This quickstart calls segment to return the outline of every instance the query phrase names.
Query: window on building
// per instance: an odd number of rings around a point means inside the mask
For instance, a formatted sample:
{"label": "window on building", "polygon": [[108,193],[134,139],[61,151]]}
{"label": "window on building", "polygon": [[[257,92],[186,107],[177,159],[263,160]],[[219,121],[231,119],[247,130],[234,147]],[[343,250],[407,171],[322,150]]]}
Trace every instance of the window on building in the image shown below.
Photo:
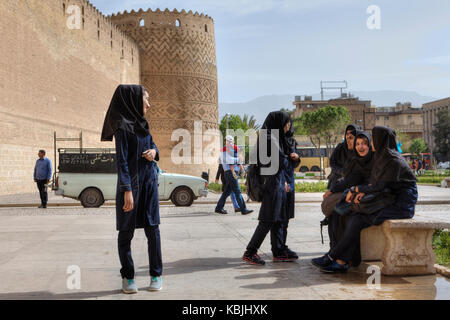
{"label": "window on building", "polygon": [[208,29],[206,23],[205,26],[205,32],[208,32]]}
{"label": "window on building", "polygon": [[176,28],[177,27],[180,27],[181,25],[181,23],[179,19],[177,19],[175,23]]}
{"label": "window on building", "polygon": [[144,27],[145,25],[145,20],[144,19],[140,19],[139,25],[141,26],[139,27]]}
{"label": "window on building", "polygon": [[389,116],[385,116],[384,119],[385,120],[389,120]]}

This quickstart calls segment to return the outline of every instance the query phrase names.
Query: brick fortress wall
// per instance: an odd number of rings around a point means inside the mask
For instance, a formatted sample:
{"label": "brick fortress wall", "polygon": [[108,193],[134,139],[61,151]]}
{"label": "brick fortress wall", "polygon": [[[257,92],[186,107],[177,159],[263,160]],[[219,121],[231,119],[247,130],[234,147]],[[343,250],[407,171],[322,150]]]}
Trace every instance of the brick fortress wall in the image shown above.
{"label": "brick fortress wall", "polygon": [[[214,23],[211,18],[202,14],[182,11],[157,10],[149,10],[112,15],[111,20],[128,35],[135,40],[140,49],[141,63],[141,83],[149,90],[151,109],[147,115],[151,130],[161,154],[160,166],[169,172],[184,173],[198,176],[204,171],[210,170],[210,176],[215,175],[217,168],[217,164],[207,164],[200,158],[200,163],[194,163],[194,152],[203,152],[208,145],[215,147],[209,155],[217,155],[219,145],[218,134],[218,97],[216,55],[214,31]],[[175,164],[171,158],[171,152],[178,141],[171,141],[172,132],[180,128],[187,129],[191,134],[191,164]],[[209,129],[216,132],[204,136],[203,146],[194,145],[194,139],[202,139],[201,135],[194,138],[194,121],[202,121],[202,133]]]}
{"label": "brick fortress wall", "polygon": [[[39,149],[47,149],[47,154],[53,162],[53,131],[60,137],[77,137],[83,130],[83,145],[87,147],[112,147],[110,143],[99,142],[104,116],[115,88],[121,83],[140,83],[140,59],[138,46],[115,25],[88,2],[84,0],[22,0],[18,1],[0,1],[0,32],[1,36],[0,57],[0,195],[38,191],[32,179],[33,170]],[[67,27],[66,22],[70,15],[66,11],[70,5],[78,5],[82,16],[81,30],[72,30]],[[59,142],[58,147],[78,147],[77,143],[65,143]]]}

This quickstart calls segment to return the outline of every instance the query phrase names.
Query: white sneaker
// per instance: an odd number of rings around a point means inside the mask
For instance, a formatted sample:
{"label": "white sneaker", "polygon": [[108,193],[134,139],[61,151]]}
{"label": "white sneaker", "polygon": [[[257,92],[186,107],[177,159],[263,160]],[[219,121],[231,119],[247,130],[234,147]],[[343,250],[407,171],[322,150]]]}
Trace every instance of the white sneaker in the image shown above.
{"label": "white sneaker", "polygon": [[162,278],[161,276],[157,277],[153,277],[152,275],[150,286],[148,290],[151,291],[158,291],[162,289]]}
{"label": "white sneaker", "polygon": [[122,292],[128,294],[133,294],[138,292],[137,286],[136,285],[134,281],[134,279],[129,279],[123,278],[122,281]]}

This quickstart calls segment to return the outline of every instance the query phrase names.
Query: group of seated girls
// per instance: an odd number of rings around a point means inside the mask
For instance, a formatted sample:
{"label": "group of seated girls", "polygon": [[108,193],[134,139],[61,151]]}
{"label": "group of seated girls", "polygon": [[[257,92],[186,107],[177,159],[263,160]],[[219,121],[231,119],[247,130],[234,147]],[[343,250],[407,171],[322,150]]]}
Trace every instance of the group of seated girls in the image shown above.
{"label": "group of seated girls", "polygon": [[326,217],[330,242],[330,249],[324,256],[312,259],[311,263],[323,272],[332,273],[344,273],[351,267],[357,267],[361,263],[360,242],[360,236],[361,230],[373,225],[378,225],[389,219],[407,219],[413,217],[418,195],[415,176],[408,164],[397,150],[396,134],[393,129],[381,126],[374,127],[371,134],[360,130],[358,126],[350,125],[346,129],[344,142],[338,145],[330,158],[330,164],[332,171],[329,177],[328,191],[324,195],[322,210]]}

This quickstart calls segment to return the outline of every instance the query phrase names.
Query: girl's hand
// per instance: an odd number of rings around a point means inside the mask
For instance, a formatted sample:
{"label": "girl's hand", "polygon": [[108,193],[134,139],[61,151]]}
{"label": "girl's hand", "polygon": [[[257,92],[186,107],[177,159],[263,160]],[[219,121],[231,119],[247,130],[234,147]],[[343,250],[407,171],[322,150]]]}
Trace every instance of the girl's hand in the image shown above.
{"label": "girl's hand", "polygon": [[358,193],[355,198],[354,202],[357,204],[359,204],[361,199],[366,195],[363,193]]}
{"label": "girl's hand", "polygon": [[156,156],[156,150],[154,149],[151,149],[144,151],[142,155],[142,157],[143,157],[149,161],[150,161],[150,162],[154,160]]}
{"label": "girl's hand", "polygon": [[286,181],[285,183],[285,188],[286,192],[290,192],[290,188],[288,184],[287,183]]}
{"label": "girl's hand", "polygon": [[325,199],[333,193],[329,190],[323,195],[323,199]]}
{"label": "girl's hand", "polygon": [[124,204],[123,208],[124,212],[128,212],[132,210],[134,206],[134,201],[132,193],[132,191],[125,191],[124,196]]}
{"label": "girl's hand", "polygon": [[292,160],[297,161],[299,159],[299,155],[296,153],[291,153],[290,156]]}
{"label": "girl's hand", "polygon": [[346,202],[350,203],[352,200],[353,198],[353,194],[350,190],[347,194],[346,198]]}

